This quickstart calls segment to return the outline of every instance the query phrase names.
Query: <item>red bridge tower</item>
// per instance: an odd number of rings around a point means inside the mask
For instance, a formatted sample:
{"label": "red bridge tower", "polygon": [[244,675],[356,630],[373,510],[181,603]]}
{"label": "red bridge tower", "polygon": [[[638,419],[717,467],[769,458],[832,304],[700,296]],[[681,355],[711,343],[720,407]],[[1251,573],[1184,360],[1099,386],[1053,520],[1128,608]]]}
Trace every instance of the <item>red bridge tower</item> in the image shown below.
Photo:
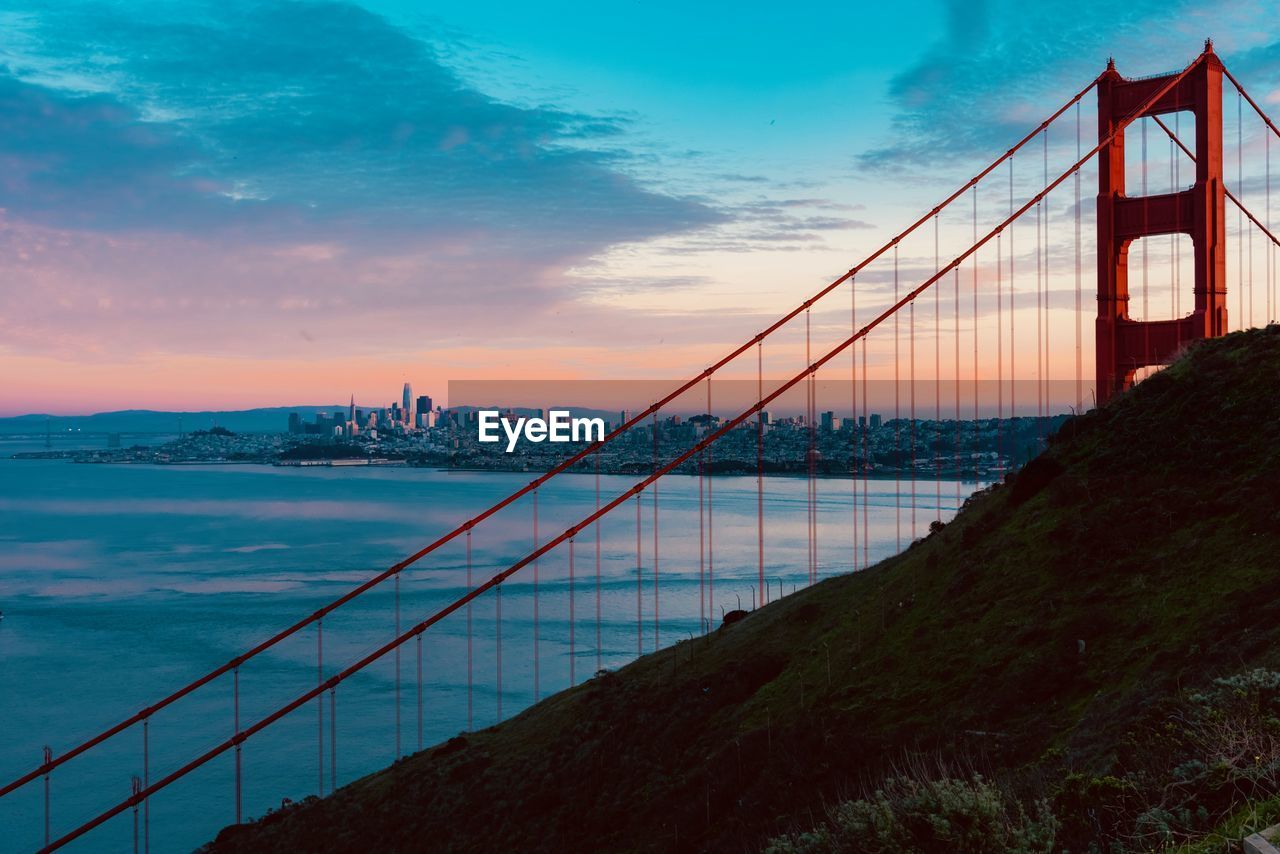
{"label": "red bridge tower", "polygon": [[[1222,123],[1222,66],[1209,41],[1186,76],[1142,115],[1157,115],[1190,110],[1195,116],[1195,184],[1185,191],[1141,197],[1126,196],[1124,134],[1119,133],[1099,151],[1099,192],[1097,200],[1098,312],[1096,323],[1096,391],[1098,405],[1130,386],[1138,368],[1168,363],[1183,344],[1192,340],[1223,335],[1227,329]],[[1182,232],[1192,238],[1194,257],[1194,309],[1189,316],[1166,321],[1129,319],[1128,248],[1139,237]],[[1175,75],[1133,80],[1123,79],[1110,61],[1098,85],[1099,141],[1106,140],[1116,127]]]}

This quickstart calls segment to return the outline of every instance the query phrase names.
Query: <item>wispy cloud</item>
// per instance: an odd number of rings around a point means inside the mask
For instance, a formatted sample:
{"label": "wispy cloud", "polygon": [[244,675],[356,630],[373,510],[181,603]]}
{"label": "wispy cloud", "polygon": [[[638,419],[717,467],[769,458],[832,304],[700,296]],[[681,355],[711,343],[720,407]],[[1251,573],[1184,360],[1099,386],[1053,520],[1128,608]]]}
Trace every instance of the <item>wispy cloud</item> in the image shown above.
{"label": "wispy cloud", "polygon": [[892,78],[888,95],[898,110],[886,142],[857,155],[856,164],[868,170],[911,171],[1002,151],[1042,120],[1050,109],[1084,86],[1103,69],[1108,56],[1115,56],[1122,74],[1139,75],[1175,70],[1197,55],[1206,36],[1214,36],[1220,52],[1237,52],[1241,65],[1280,60],[1279,32],[1267,32],[1268,10],[1263,4],[1244,3],[1215,7],[1178,0],[1171,2],[1147,0],[1119,4],[1098,0],[1064,4],[1032,4],[1001,0],[946,0],[947,25],[944,36],[915,63]]}
{"label": "wispy cloud", "polygon": [[459,331],[491,311],[551,312],[567,298],[559,274],[568,266],[612,246],[692,230],[723,220],[724,215],[701,201],[651,189],[631,176],[625,154],[601,144],[626,128],[621,118],[503,103],[469,87],[438,59],[429,45],[357,6],[329,2],[231,3],[198,6],[71,4],[53,9],[41,4],[6,20],[8,35],[0,37],[0,266],[11,281],[42,285],[0,292],[0,328],[27,351],[121,351],[145,341],[154,348],[234,349],[280,327],[343,334],[369,347],[427,324],[428,313]]}

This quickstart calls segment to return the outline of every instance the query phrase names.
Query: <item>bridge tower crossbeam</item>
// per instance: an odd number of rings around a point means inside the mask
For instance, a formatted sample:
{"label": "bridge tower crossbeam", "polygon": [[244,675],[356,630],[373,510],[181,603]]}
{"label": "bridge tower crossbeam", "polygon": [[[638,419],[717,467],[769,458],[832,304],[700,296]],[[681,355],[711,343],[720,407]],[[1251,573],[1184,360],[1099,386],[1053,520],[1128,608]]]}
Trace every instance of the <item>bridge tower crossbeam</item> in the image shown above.
{"label": "bridge tower crossbeam", "polygon": [[[1187,190],[1165,194],[1131,197],[1126,192],[1124,133],[1115,130],[1176,74],[1133,80],[1122,78],[1111,61],[1098,83],[1099,191],[1097,200],[1098,292],[1096,386],[1099,405],[1133,384],[1135,373],[1144,367],[1169,363],[1181,347],[1192,340],[1221,336],[1227,331],[1225,214],[1222,129],[1222,65],[1209,41],[1204,51],[1182,79],[1140,115],[1148,117],[1188,110],[1195,116],[1195,183]],[[1183,232],[1192,238],[1194,263],[1194,301],[1192,314],[1168,320],[1132,320],[1129,311],[1128,256],[1131,243],[1140,237]]]}

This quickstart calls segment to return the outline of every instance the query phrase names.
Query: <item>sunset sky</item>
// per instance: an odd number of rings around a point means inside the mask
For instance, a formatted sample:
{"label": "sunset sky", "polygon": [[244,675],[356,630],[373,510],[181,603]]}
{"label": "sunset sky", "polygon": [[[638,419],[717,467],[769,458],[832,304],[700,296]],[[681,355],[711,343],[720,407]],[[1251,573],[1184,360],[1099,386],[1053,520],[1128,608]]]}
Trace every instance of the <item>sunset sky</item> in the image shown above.
{"label": "sunset sky", "polygon": [[[1194,8],[1174,3],[945,3],[656,3],[164,2],[12,3],[0,15],[0,413],[77,413],[126,408],[188,409],[393,400],[404,381],[440,398],[451,378],[682,376],[693,373],[841,272],[960,184],[1095,76],[1111,54],[1129,76],[1181,68],[1212,35],[1224,62],[1269,104],[1280,75],[1280,27],[1261,3]],[[884,278],[868,280],[869,299],[884,295]]]}

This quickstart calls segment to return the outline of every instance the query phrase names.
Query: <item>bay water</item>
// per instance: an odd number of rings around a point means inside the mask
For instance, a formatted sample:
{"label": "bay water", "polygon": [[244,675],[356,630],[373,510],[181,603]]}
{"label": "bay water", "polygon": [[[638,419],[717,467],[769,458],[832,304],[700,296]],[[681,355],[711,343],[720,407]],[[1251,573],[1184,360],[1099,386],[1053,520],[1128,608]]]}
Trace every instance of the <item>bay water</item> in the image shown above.
{"label": "bay water", "polygon": [[[45,744],[57,755],[236,656],[416,551],[533,479],[530,473],[461,472],[399,467],[291,468],[254,465],[134,465],[10,459],[13,452],[42,449],[43,439],[0,439],[0,785],[40,765]],[[653,491],[628,500],[597,526],[585,528],[574,538],[572,583],[567,543],[423,633],[421,647],[413,639],[344,682],[322,703],[313,700],[244,742],[241,754],[243,817],[350,782],[419,749],[512,716],[547,694],[719,624],[723,613],[804,587],[809,575],[809,480],[781,477],[764,479],[765,592],[758,590],[756,478],[670,476],[659,482],[656,595]],[[533,496],[526,496],[374,589],[324,618],[322,633],[312,624],[243,665],[238,673],[239,727],[245,728],[396,635],[416,624],[469,589],[506,567],[534,548]],[[227,674],[150,717],[145,740],[138,725],[54,770],[48,782],[49,824],[53,839],[129,796],[133,776],[153,782],[235,733],[236,682]],[[817,568],[821,578],[891,555],[936,519],[948,520],[972,482],[816,480]],[[154,795],[135,819],[154,852],[191,851],[235,819],[235,754],[230,750]],[[560,534],[597,504],[623,494],[637,478],[573,473],[537,490],[538,543]],[[35,851],[45,840],[45,782],[39,779],[0,799],[0,851]],[[132,851],[135,814],[128,808],[66,850]]]}

